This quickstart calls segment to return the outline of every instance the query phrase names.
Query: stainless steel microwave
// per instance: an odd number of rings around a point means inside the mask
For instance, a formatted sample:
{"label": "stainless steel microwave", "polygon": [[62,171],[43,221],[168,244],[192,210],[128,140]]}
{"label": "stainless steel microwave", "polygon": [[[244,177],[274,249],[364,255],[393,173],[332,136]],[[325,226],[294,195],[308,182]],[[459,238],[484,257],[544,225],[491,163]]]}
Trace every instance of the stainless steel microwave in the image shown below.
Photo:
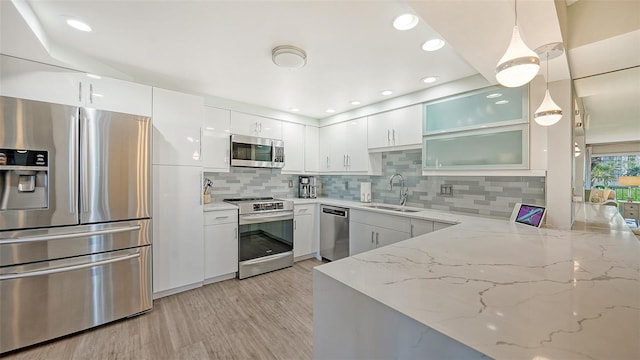
{"label": "stainless steel microwave", "polygon": [[242,135],[231,135],[231,166],[248,167],[280,168],[284,167],[284,143],[282,140],[262,138]]}

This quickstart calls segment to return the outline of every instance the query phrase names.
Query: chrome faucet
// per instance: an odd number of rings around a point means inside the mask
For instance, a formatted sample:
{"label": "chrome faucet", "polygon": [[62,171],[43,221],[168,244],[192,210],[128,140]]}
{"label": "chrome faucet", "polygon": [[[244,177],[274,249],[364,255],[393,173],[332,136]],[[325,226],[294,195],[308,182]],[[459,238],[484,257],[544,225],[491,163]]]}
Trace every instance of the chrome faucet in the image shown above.
{"label": "chrome faucet", "polygon": [[397,173],[390,177],[388,189],[391,191],[393,190],[393,181],[396,176],[400,178],[401,181],[400,186],[400,204],[401,206],[405,206],[407,201],[408,195],[408,189],[409,188],[405,187],[405,182],[404,178],[401,174]]}

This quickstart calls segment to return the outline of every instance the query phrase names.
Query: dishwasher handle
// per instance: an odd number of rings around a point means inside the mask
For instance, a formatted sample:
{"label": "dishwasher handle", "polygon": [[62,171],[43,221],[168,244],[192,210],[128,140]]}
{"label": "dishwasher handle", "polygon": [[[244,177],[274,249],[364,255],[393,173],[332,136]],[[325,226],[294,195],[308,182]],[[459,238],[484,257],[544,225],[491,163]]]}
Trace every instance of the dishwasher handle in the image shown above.
{"label": "dishwasher handle", "polygon": [[329,214],[335,216],[344,217],[348,217],[348,209],[335,208],[331,207],[322,207],[322,210],[321,208],[323,214]]}

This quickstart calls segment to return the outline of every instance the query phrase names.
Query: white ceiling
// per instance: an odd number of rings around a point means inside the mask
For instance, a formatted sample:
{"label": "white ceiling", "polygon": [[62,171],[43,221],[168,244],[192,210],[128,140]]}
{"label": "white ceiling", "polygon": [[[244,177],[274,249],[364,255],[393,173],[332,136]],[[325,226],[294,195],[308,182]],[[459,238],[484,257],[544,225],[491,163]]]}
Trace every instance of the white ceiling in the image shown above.
{"label": "white ceiling", "polygon": [[[494,67],[508,45],[514,18],[514,4],[511,0],[401,1],[176,1],[133,0],[113,1],[89,0],[61,1],[12,0],[19,7],[31,9],[42,28],[39,42],[10,1],[2,0],[0,4],[1,19],[0,52],[178,90],[238,101],[287,112],[292,107],[300,108],[299,114],[318,119],[332,116],[324,111],[331,107],[338,113],[354,110],[351,100],[360,100],[362,106],[386,100],[379,92],[391,88],[399,96],[480,73],[489,84],[495,84]],[[637,106],[633,91],[622,97],[620,86],[606,86],[612,79],[604,76],[595,86],[601,94],[586,95],[583,86],[593,86],[597,74],[640,65],[640,16],[637,31],[585,42],[549,62],[550,81],[586,77],[576,82],[576,90],[590,116],[590,124],[595,130],[605,116],[610,129],[612,120],[638,121]],[[557,8],[565,4],[551,0],[518,1],[518,24],[525,42],[532,48],[562,40],[561,23],[566,20]],[[284,43],[304,48],[309,56],[306,67],[295,71],[278,68],[271,61],[271,49]],[[397,31],[391,26],[394,16],[410,11],[420,16],[421,23],[411,31]],[[442,50],[428,54],[420,48],[424,40],[441,35],[448,43]],[[82,33],[65,26],[68,16],[87,21],[95,30],[90,33]],[[571,8],[582,11],[592,4],[587,1],[567,1]],[[430,86],[419,81],[426,76],[439,76],[439,81]],[[614,8],[625,0],[609,0],[607,7]],[[630,82],[633,90],[634,77],[624,76],[616,80]],[[608,25],[614,24],[619,17],[609,16]],[[590,31],[597,35],[589,18]],[[584,27],[568,31],[582,32]]]}

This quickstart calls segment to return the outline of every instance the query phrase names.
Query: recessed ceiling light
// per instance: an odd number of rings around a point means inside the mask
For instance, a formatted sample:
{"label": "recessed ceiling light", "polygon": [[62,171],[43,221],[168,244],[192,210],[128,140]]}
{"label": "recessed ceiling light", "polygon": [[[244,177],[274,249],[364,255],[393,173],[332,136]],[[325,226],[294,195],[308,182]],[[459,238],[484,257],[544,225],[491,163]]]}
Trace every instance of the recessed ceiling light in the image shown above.
{"label": "recessed ceiling light", "polygon": [[395,18],[393,24],[394,28],[398,30],[407,30],[411,29],[417,25],[418,21],[418,17],[412,14],[402,14]]}
{"label": "recessed ceiling light", "polygon": [[486,98],[489,99],[497,98],[502,96],[502,94],[500,93],[494,93],[487,95]]}
{"label": "recessed ceiling light", "polygon": [[88,32],[92,31],[91,27],[87,24],[79,20],[73,19],[67,19],[66,23],[70,26],[76,29],[81,31]]}
{"label": "recessed ceiling light", "polygon": [[299,108],[291,107],[293,108],[288,109],[293,112],[297,112],[301,110]]}
{"label": "recessed ceiling light", "polygon": [[86,76],[94,79],[101,79],[101,76],[89,73],[87,73]]}
{"label": "recessed ceiling light", "polygon": [[330,108],[326,110],[325,111],[325,112],[330,113],[335,113],[336,110],[331,108]]}
{"label": "recessed ceiling light", "polygon": [[424,78],[421,80],[425,83],[433,83],[437,81],[438,77],[432,76]]}
{"label": "recessed ceiling light", "polygon": [[352,105],[359,105],[362,103],[359,101],[354,100],[349,103]]}
{"label": "recessed ceiling light", "polygon": [[500,101],[496,101],[495,104],[500,105],[506,104],[510,102],[507,100],[498,100]]}
{"label": "recessed ceiling light", "polygon": [[386,96],[393,94],[394,93],[390,90],[385,90],[381,92],[381,95]]}
{"label": "recessed ceiling light", "polygon": [[445,41],[441,39],[437,38],[426,41],[422,46],[423,51],[435,51],[440,49],[445,45]]}

